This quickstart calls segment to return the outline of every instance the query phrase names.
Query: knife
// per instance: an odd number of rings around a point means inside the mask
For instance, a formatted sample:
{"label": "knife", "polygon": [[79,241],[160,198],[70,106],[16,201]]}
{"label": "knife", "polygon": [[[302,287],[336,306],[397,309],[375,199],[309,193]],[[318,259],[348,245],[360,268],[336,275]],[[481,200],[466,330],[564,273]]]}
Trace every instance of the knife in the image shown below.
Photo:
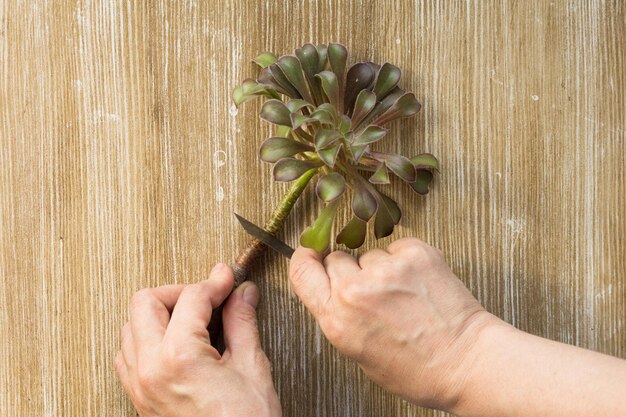
{"label": "knife", "polygon": [[234,212],[235,216],[244,229],[248,234],[264,243],[267,246],[284,256],[290,259],[294,253],[294,249],[270,233]]}

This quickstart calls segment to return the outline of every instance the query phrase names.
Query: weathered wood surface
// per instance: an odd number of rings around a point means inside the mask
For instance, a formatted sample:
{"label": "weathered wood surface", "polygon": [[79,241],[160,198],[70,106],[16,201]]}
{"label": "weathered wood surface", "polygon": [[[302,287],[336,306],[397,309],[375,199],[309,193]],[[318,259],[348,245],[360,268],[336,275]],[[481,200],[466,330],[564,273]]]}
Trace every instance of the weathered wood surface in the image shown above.
{"label": "weathered wood surface", "polygon": [[[0,376],[0,413],[4,416],[134,416],[111,367],[131,294],[141,287],[200,280],[218,260],[230,260],[248,240],[231,214],[234,209],[261,224],[286,186],[272,183],[267,166],[258,162],[254,151],[270,130],[257,119],[259,104],[251,104],[234,114],[229,97],[234,84],[255,72],[250,60],[260,51],[289,52],[304,42],[345,42],[355,60],[392,61],[404,70],[404,86],[415,92],[425,106],[416,119],[398,123],[392,148],[410,154],[428,150],[440,157],[443,169],[431,195],[422,199],[401,186],[392,188],[406,212],[396,237],[416,235],[443,249],[457,274],[489,310],[529,332],[626,358],[626,170],[624,159],[626,152],[626,3],[617,1],[525,1],[521,2],[373,1],[258,2],[239,0],[219,2],[193,1],[4,0],[0,2]],[[267,254],[253,276],[262,288],[261,322],[263,343],[274,365],[274,377],[287,416],[420,416],[441,415],[403,403],[367,381],[354,365],[333,351],[287,286],[285,260]],[[316,211],[310,195],[299,206],[302,215],[290,218],[284,236],[291,243]],[[387,242],[367,242],[370,248]]]}

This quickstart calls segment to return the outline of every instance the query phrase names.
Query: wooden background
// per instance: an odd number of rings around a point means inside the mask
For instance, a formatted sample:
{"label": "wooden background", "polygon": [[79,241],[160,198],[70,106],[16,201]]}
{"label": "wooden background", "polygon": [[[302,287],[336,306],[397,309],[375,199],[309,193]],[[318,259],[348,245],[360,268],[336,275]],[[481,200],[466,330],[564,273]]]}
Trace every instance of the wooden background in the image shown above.
{"label": "wooden background", "polygon": [[[490,311],[528,332],[626,358],[626,169],[624,161],[626,152],[626,3],[619,1],[347,1],[329,0],[277,2],[272,1],[0,0],[0,382],[0,414],[4,416],[129,416],[135,413],[116,379],[112,365],[131,294],[141,287],[201,280],[217,260],[230,261],[248,240],[232,216],[233,209],[262,224],[286,186],[272,183],[268,166],[256,160],[256,148],[269,133],[269,125],[258,120],[258,102],[234,111],[229,95],[237,82],[256,73],[250,59],[263,50],[287,54],[304,42],[342,41],[351,52],[351,60],[390,61],[403,69],[403,86],[415,92],[424,107],[417,117],[397,123],[387,147],[410,155],[428,150],[440,158],[443,169],[429,197],[421,198],[400,185],[391,190],[405,209],[402,224],[393,237],[416,235],[441,248],[460,277]],[[334,352],[288,287],[285,260],[268,253],[253,274],[264,295],[260,312],[263,344],[273,363],[275,382],[287,416],[424,416],[443,415],[403,403],[367,381],[354,364]],[[290,217],[284,236],[291,244],[317,210],[309,194],[299,205],[300,215]],[[369,248],[390,242],[367,242]]]}

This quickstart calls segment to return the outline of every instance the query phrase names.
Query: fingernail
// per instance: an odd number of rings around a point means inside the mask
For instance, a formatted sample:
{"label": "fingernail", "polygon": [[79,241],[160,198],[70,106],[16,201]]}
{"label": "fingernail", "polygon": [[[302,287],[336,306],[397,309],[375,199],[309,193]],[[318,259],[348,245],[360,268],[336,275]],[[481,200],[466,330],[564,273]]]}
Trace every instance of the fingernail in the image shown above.
{"label": "fingernail", "polygon": [[226,264],[222,263],[217,263],[213,268],[212,272],[214,273],[218,273],[223,272],[226,268]]}
{"label": "fingernail", "polygon": [[260,296],[259,291],[257,286],[251,283],[247,284],[243,291],[242,297],[245,302],[250,305],[254,308],[256,308],[258,304]]}

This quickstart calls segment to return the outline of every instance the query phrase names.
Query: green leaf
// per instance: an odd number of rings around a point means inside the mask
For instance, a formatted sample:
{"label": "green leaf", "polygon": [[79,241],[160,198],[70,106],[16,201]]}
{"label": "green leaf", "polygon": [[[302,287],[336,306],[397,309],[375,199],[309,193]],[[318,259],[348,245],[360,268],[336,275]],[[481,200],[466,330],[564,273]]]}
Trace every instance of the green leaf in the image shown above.
{"label": "green leaf", "polygon": [[268,89],[272,89],[281,94],[289,96],[289,92],[278,83],[275,79],[271,71],[270,72],[270,67],[261,70],[258,77],[257,82],[262,85],[266,86]]}
{"label": "green leaf", "polygon": [[275,136],[279,137],[283,137],[285,138],[289,137],[289,136],[291,132],[291,128],[286,126],[277,126],[275,132]]}
{"label": "green leaf", "polygon": [[396,119],[410,116],[416,114],[420,110],[421,106],[412,93],[406,93],[399,98],[391,107],[376,119],[375,124],[382,125]]}
{"label": "green leaf", "polygon": [[348,134],[351,128],[351,120],[348,116],[344,115],[342,115],[340,122],[339,128],[338,128],[340,132],[344,135]]}
{"label": "green leaf", "polygon": [[304,230],[300,237],[300,244],[305,247],[313,249],[320,253],[321,253],[327,250],[330,244],[330,237],[334,220],[336,216],[337,206],[337,200],[328,204],[320,213],[318,217],[313,224]]}
{"label": "green leaf", "polygon": [[304,71],[306,75],[312,77],[318,72],[319,64],[319,55],[317,50],[315,46],[309,43],[295,50],[296,56],[299,60]]}
{"label": "green leaf", "polygon": [[379,101],[381,99],[395,88],[399,81],[401,76],[401,72],[399,68],[389,63],[385,63],[378,72],[376,83],[373,90]]}
{"label": "green leaf", "polygon": [[315,76],[321,81],[322,88],[327,97],[329,102],[336,108],[338,108],[339,98],[339,87],[336,76],[333,72],[327,71],[323,71]]}
{"label": "green leaf", "polygon": [[311,169],[317,168],[323,164],[319,161],[301,160],[290,158],[283,158],[274,165],[273,173],[275,181],[282,182],[287,182],[295,180]]}
{"label": "green leaf", "polygon": [[385,206],[390,214],[395,224],[399,224],[401,217],[401,211],[397,203],[392,199],[383,193],[379,191],[378,193],[381,198],[382,202]]}
{"label": "green leaf", "polygon": [[274,55],[268,52],[264,52],[259,55],[255,58],[253,60],[259,67],[264,68],[268,67],[269,66],[275,62],[278,58]]}
{"label": "green leaf", "polygon": [[314,77],[319,71],[320,64],[319,60],[320,60],[319,54],[317,48],[313,45],[309,43],[304,45],[300,48],[296,49],[295,53],[300,62],[305,75],[306,80],[308,83],[309,89],[316,103],[323,102],[320,81]]}
{"label": "green leaf", "polygon": [[332,104],[328,103],[322,103],[317,107],[316,111],[325,112],[330,116],[334,124],[337,118],[337,113],[336,109]]}
{"label": "green leaf", "polygon": [[350,145],[350,151],[353,157],[355,163],[359,161],[369,145]]}
{"label": "green leaf", "polygon": [[332,44],[332,43],[328,45],[328,60],[330,64],[331,69],[335,74],[338,80],[340,85],[343,84],[347,58],[347,49],[343,45],[339,44]]}
{"label": "green leaf", "polygon": [[346,76],[344,106],[344,114],[351,114],[356,98],[361,91],[370,87],[375,76],[374,70],[366,63],[357,63],[350,68]]}
{"label": "green leaf", "polygon": [[424,153],[411,158],[411,162],[415,165],[416,169],[420,170],[421,169],[439,171],[439,163],[436,157],[428,153]]}
{"label": "green leaf", "polygon": [[384,162],[393,173],[408,183],[413,183],[415,180],[415,167],[409,159],[401,155],[386,154],[377,152],[372,152],[371,154],[374,159]]}
{"label": "green leaf", "polygon": [[386,207],[380,207],[377,212],[375,217],[374,224],[374,232],[376,239],[380,239],[390,235],[393,233],[394,227],[395,225],[391,216]]}
{"label": "green leaf", "polygon": [[332,116],[326,111],[322,110],[317,110],[312,113],[311,112],[310,118],[316,120],[322,124],[329,125],[334,125],[334,120]]}
{"label": "green leaf", "polygon": [[429,186],[433,178],[433,173],[428,170],[417,170],[416,174],[416,178],[414,182],[410,184],[414,191],[416,191],[418,194],[425,195],[429,192]]}
{"label": "green leaf", "polygon": [[358,145],[364,145],[368,144],[373,143],[379,140],[386,134],[388,130],[379,126],[372,125],[369,126],[363,131],[358,135],[353,138],[353,144]]}
{"label": "green leaf", "polygon": [[359,182],[360,178],[357,178],[354,189],[354,196],[352,204],[352,209],[355,215],[363,221],[367,221],[376,213],[378,206],[377,200],[375,198],[365,186]]}
{"label": "green leaf", "polygon": [[298,99],[293,99],[286,103],[286,107],[293,113],[298,111],[306,107],[310,108],[311,110],[315,107],[310,103],[304,100]]}
{"label": "green leaf", "polygon": [[345,178],[340,174],[336,172],[331,172],[331,173],[320,178],[316,185],[316,194],[322,201],[327,202],[333,201],[339,197],[345,192],[346,186]]}
{"label": "green leaf", "polygon": [[369,182],[375,184],[389,184],[390,182],[388,171],[384,162],[380,164],[380,165],[376,170],[373,175],[369,177]]}
{"label": "green leaf", "polygon": [[301,152],[314,150],[313,148],[303,143],[295,141],[295,140],[283,137],[270,137],[263,142],[259,151],[260,159],[266,162],[276,162],[283,158],[290,157]]}
{"label": "green leaf", "polygon": [[260,113],[260,117],[265,120],[278,125],[286,126],[291,127],[290,111],[289,110],[282,101],[274,99],[267,101],[264,103]]}
{"label": "green leaf", "polygon": [[315,72],[320,72],[324,70],[326,66],[327,62],[327,46],[325,45],[317,45],[316,48],[318,53],[319,59],[319,63],[318,70]]}
{"label": "green leaf", "polygon": [[361,126],[365,126],[372,123],[379,116],[384,113],[401,97],[405,94],[405,91],[396,86],[391,92],[380,101],[376,103],[375,107],[371,110],[369,114],[361,120],[355,128],[355,129],[359,129]]}
{"label": "green leaf", "polygon": [[333,168],[335,164],[339,151],[342,145],[343,144],[339,143],[332,146],[317,151],[318,155],[323,162],[331,168]]}
{"label": "green leaf", "polygon": [[345,87],[345,75],[347,56],[348,55],[347,50],[342,44],[328,44],[328,59],[332,70],[335,75],[338,82],[338,91],[339,89],[337,108],[339,109],[343,108],[343,104]]}
{"label": "green leaf", "polygon": [[[266,68],[262,70],[259,76],[259,81],[263,80],[263,82],[272,83],[279,86],[283,94],[291,98],[301,98],[301,96],[297,90],[290,82],[285,75],[279,66],[275,63]],[[268,73],[264,73],[265,70]]]}
{"label": "green leaf", "polygon": [[302,67],[299,60],[293,56],[283,56],[275,64],[280,68],[285,76],[298,92],[301,97],[305,100],[312,103],[314,101],[309,90],[307,83],[304,76]]}
{"label": "green leaf", "polygon": [[315,135],[315,143],[317,149],[322,149],[327,147],[342,137],[341,133],[335,130],[327,129],[318,129]]}
{"label": "green leaf", "polygon": [[250,79],[246,79],[238,86],[233,90],[233,100],[236,106],[238,106],[247,101],[260,96],[264,96],[270,98],[274,98],[278,97],[276,91],[263,84],[259,84],[257,81]]}
{"label": "green leaf", "polygon": [[369,114],[376,104],[376,94],[370,91],[366,90],[362,90],[358,95],[354,106],[354,110],[352,116],[352,122],[355,127]]}
{"label": "green leaf", "polygon": [[351,249],[355,249],[359,247],[364,243],[366,235],[366,223],[358,218],[353,216],[353,217],[346,225],[336,237],[336,242],[339,244],[343,244]]}

